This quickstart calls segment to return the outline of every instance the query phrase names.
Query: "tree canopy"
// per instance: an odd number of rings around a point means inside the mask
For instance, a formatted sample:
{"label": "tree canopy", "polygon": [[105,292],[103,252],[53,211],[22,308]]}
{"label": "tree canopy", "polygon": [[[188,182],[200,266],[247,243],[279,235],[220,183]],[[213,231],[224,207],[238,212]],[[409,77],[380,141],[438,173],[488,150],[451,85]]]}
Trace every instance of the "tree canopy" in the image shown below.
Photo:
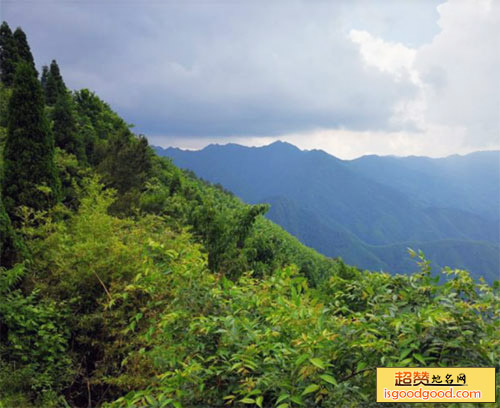
{"label": "tree canopy", "polygon": [[26,35],[22,29],[19,27],[13,32],[13,39],[16,47],[18,59],[18,63],[20,62],[24,62],[31,66],[32,69],[36,71],[34,60],[27,39]]}
{"label": "tree canopy", "polygon": [[4,21],[0,26],[0,79],[7,87],[13,84],[17,60],[18,58],[16,43],[9,25]]}
{"label": "tree canopy", "polygon": [[2,189],[4,204],[11,219],[18,219],[16,212],[16,207],[25,206],[38,210],[50,208],[57,200],[59,196],[59,181],[54,161],[54,140],[44,110],[44,105],[41,86],[32,67],[29,63],[22,62],[18,64],[13,85],[12,95],[9,102],[7,135],[4,152],[4,176]]}
{"label": "tree canopy", "polygon": [[56,104],[59,97],[61,97],[66,91],[66,87],[62,78],[59,67],[56,60],[52,60],[48,72],[43,79],[44,88],[45,94],[45,101],[47,105],[52,106]]}

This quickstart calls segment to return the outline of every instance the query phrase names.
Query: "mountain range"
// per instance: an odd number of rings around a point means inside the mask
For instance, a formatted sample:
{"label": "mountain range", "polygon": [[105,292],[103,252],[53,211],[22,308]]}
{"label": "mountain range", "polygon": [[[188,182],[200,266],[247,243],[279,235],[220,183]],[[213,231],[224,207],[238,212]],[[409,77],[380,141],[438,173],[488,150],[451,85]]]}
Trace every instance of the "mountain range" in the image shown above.
{"label": "mountain range", "polygon": [[444,266],[468,269],[476,276],[482,276],[490,282],[500,277],[500,151],[477,152],[463,156],[456,155],[437,159],[422,157],[366,156],[353,160],[342,160],[320,150],[303,151],[288,143],[276,142],[265,147],[247,147],[235,144],[211,145],[199,151],[154,147],[158,154],[170,157],[177,166],[193,171],[198,176],[213,183],[218,183],[249,203],[269,203],[271,207],[267,216],[307,245],[328,256],[338,257],[361,268],[391,272],[410,272],[417,267],[408,254],[408,248],[421,249],[430,260],[435,271]]}

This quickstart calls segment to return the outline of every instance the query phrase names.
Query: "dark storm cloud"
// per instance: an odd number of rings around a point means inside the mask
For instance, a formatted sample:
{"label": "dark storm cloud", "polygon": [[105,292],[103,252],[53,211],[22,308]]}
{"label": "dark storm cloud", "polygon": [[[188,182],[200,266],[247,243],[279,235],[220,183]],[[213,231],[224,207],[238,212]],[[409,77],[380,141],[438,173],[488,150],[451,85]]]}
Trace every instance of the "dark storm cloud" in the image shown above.
{"label": "dark storm cloud", "polygon": [[393,76],[367,67],[363,64],[358,47],[349,40],[347,11],[361,17],[369,6],[362,2],[355,6],[349,6],[345,3],[261,2],[137,2],[133,1],[89,2],[59,1],[23,2],[3,1],[2,16],[12,26],[21,25],[27,33],[38,65],[47,64],[53,58],[57,59],[68,86],[74,89],[85,87],[93,89],[128,121],[136,124],[136,130],[148,134],[194,137],[253,135],[273,135],[316,128],[390,129],[389,122],[395,103],[412,96],[416,89],[409,81],[396,82]]}

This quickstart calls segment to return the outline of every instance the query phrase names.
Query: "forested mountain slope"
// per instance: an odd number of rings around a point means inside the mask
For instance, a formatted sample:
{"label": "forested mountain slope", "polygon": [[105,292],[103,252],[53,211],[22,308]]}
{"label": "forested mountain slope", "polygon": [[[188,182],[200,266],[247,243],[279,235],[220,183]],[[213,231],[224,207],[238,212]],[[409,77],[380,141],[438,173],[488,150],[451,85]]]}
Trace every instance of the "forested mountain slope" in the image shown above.
{"label": "forested mountain slope", "polygon": [[134,134],[128,124],[90,90],[68,91],[56,60],[38,74],[24,32],[19,28],[13,33],[5,21],[0,27],[0,150],[1,154],[0,235],[0,407],[260,407],[379,407],[375,400],[375,370],[377,366],[500,366],[500,285],[475,282],[467,271],[446,269],[443,283],[430,275],[429,264],[421,254],[415,254],[417,272],[410,275],[363,271],[322,255],[305,246],[263,216],[268,206],[246,204],[220,187],[213,186],[176,167],[170,160],[156,156],[145,138]]}
{"label": "forested mountain slope", "polygon": [[429,207],[450,208],[456,208],[471,212],[492,220],[499,220],[500,216],[500,151],[485,151],[468,154],[463,156],[455,155],[444,158],[434,159],[423,157],[394,157],[366,156],[347,162],[348,166],[364,176],[380,183],[391,186],[408,194],[413,199]]}
{"label": "forested mountain slope", "polygon": [[[348,262],[363,268],[378,269],[395,272],[408,265],[407,247],[423,248],[432,245],[435,265],[449,265],[468,268],[478,276],[483,276],[492,282],[500,272],[499,248],[500,222],[491,215],[500,208],[500,193],[495,196],[498,189],[498,159],[492,151],[464,157],[462,161],[455,157],[437,160],[437,165],[425,165],[436,161],[423,158],[398,159],[369,157],[351,161],[342,161],[321,151],[302,151],[287,143],[278,142],[261,148],[252,148],[231,144],[223,146],[213,145],[199,151],[185,151],[173,148],[166,149],[156,148],[159,154],[171,157],[175,164],[194,171],[199,176],[212,182],[221,184],[246,201],[253,203],[271,203],[271,209],[267,216],[282,226],[306,244],[329,256],[340,256]],[[399,162],[404,171],[391,164]],[[425,178],[430,185],[428,192],[425,188]],[[434,190],[440,190],[440,195],[433,195]],[[471,251],[465,250],[469,242]]]}

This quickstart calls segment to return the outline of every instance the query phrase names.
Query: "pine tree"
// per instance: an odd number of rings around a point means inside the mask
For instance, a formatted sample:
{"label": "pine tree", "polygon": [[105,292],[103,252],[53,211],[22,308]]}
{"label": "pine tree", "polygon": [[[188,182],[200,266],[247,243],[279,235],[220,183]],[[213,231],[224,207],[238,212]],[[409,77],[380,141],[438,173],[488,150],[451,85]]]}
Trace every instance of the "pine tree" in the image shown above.
{"label": "pine tree", "polygon": [[46,91],[47,82],[49,74],[48,66],[46,65],[45,64],[42,68],[41,80],[41,84],[44,95],[45,95]]}
{"label": "pine tree", "polygon": [[18,59],[18,62],[23,61],[29,64],[33,69],[36,73],[36,70],[34,61],[25,33],[19,26],[14,32],[13,37],[16,47]]}
{"label": "pine tree", "polygon": [[85,150],[83,140],[78,136],[77,130],[73,104],[73,101],[70,94],[66,91],[60,95],[59,95],[52,114],[53,124],[53,131],[55,139],[55,145],[75,155],[80,161],[85,160]]}
{"label": "pine tree", "polygon": [[53,106],[57,102],[58,96],[66,92],[66,88],[58,66],[56,61],[54,60],[50,63],[50,67],[46,82],[45,89],[45,100],[48,105]]}
{"label": "pine tree", "polygon": [[16,68],[17,58],[18,60],[16,43],[8,23],[4,21],[0,27],[0,80],[7,86],[11,86],[13,82]]}
{"label": "pine tree", "polygon": [[4,153],[4,176],[2,188],[4,204],[7,212],[14,224],[18,219],[15,214],[15,208],[23,205],[37,209],[46,209],[53,205],[59,196],[60,184],[54,162],[54,139],[44,113],[44,105],[41,86],[30,64],[22,61],[17,68],[13,86],[13,92],[9,102],[8,123],[8,129]]}

